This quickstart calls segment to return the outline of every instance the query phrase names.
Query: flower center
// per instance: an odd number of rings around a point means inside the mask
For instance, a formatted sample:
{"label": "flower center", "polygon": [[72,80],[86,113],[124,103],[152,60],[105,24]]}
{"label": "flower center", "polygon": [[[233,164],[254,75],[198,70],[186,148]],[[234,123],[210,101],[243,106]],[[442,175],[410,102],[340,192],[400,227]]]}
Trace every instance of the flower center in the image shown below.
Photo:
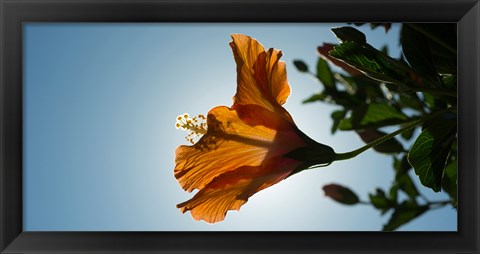
{"label": "flower center", "polygon": [[185,138],[190,143],[194,144],[196,140],[198,140],[201,136],[207,132],[207,128],[206,117],[203,115],[199,115],[192,118],[191,119],[187,113],[184,114],[177,117],[175,126],[178,130],[179,129],[189,132]]}

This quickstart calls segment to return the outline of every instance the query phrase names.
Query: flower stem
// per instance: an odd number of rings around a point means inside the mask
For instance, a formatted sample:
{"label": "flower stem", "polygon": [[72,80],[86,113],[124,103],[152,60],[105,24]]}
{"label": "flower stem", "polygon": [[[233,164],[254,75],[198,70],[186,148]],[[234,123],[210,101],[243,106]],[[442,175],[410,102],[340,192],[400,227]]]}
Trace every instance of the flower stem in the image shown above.
{"label": "flower stem", "polygon": [[427,205],[445,205],[453,202],[451,201],[453,200],[445,200],[441,201],[432,201],[427,203]]}
{"label": "flower stem", "polygon": [[423,118],[418,119],[413,121],[409,123],[405,126],[398,130],[375,140],[360,148],[346,153],[336,153],[334,161],[351,159],[355,157],[365,151],[390,139],[397,135],[410,130],[414,128],[418,125],[424,123],[426,121],[444,113],[456,110],[456,106],[455,106],[434,113]]}
{"label": "flower stem", "polygon": [[450,204],[454,205],[453,204],[452,200],[446,200],[444,201],[439,201],[429,202],[426,204],[426,206],[427,204],[430,209],[438,209],[444,207],[446,205]]}

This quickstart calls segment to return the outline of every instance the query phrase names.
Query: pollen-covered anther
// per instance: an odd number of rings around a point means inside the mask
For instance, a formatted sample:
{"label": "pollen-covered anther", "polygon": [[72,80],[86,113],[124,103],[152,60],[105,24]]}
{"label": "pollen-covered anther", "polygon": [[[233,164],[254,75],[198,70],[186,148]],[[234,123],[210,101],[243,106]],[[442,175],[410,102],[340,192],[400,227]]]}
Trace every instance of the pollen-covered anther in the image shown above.
{"label": "pollen-covered anther", "polygon": [[207,128],[206,117],[203,115],[196,116],[192,118],[191,119],[187,113],[184,114],[180,115],[179,115],[176,122],[175,127],[178,129],[184,130],[189,132],[185,138],[188,142],[194,144],[196,140],[198,140],[201,136],[207,132]]}

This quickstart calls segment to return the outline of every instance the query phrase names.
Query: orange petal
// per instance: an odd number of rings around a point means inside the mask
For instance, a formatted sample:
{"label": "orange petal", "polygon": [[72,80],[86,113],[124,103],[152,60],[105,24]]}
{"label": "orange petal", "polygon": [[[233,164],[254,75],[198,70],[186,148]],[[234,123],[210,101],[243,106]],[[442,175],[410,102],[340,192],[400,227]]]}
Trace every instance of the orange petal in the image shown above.
{"label": "orange petal", "polygon": [[237,73],[245,66],[246,68],[251,70],[257,58],[260,53],[265,51],[263,46],[256,40],[248,36],[240,34],[232,34],[231,36],[233,40],[228,44],[231,46],[237,66]]}
{"label": "orange petal", "polygon": [[291,122],[291,118],[287,111],[281,107],[286,101],[290,93],[290,87],[287,80],[286,70],[286,66],[284,62],[280,60],[282,52],[275,49],[270,49],[265,51],[263,47],[259,42],[252,38],[244,35],[234,34],[230,43],[235,59],[237,66],[237,92],[234,98],[234,104],[254,104],[259,105],[274,112],[284,115]]}
{"label": "orange petal", "polygon": [[216,107],[209,112],[207,119],[208,131],[194,146],[181,146],[176,149],[175,168],[174,173],[180,184],[185,190],[190,191],[203,188],[217,176],[244,166],[251,166],[255,167],[260,165],[269,158],[285,154],[297,148],[305,146],[304,140],[299,136],[297,128],[284,118],[269,111],[257,105],[238,105],[235,111],[227,107]]}
{"label": "orange petal", "polygon": [[287,81],[286,66],[285,62],[281,61],[282,52],[275,49],[271,48],[266,52],[260,53],[253,67],[256,82],[263,95],[267,97],[270,100],[276,101],[278,104],[283,105],[286,101],[290,93],[290,87]]}
{"label": "orange petal", "polygon": [[203,189],[198,192],[192,199],[177,205],[183,213],[190,210],[192,217],[196,220],[203,220],[210,223],[215,223],[224,219],[228,210],[239,210],[241,206],[247,202],[249,197],[261,190],[273,185],[286,178],[301,163],[295,160],[277,157],[264,162],[258,166],[244,166],[232,171],[223,174],[217,177]]}

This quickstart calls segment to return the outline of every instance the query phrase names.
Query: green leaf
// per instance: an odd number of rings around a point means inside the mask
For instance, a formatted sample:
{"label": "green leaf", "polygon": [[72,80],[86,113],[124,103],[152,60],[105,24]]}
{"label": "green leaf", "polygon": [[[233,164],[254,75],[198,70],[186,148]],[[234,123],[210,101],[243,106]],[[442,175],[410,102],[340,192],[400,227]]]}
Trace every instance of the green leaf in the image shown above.
{"label": "green leaf", "polygon": [[432,189],[436,192],[439,192],[441,188],[443,172],[453,139],[454,140],[456,132],[456,115],[452,113],[444,115],[426,123],[427,127],[421,133],[416,140],[408,154],[408,160],[413,167],[420,180],[423,185]]}
{"label": "green leaf", "polygon": [[322,83],[325,87],[326,88],[336,89],[335,84],[335,79],[331,70],[327,62],[327,61],[320,57],[319,56],[317,63],[317,77]]}
{"label": "green leaf", "polygon": [[353,77],[340,74],[336,73],[334,76],[337,81],[344,86],[346,90],[351,94],[353,94],[360,100],[364,101],[368,98],[372,101],[376,101],[383,100],[385,97],[383,92],[378,81],[371,79],[363,75],[361,76],[357,76]]}
{"label": "green leaf", "polygon": [[363,33],[356,29],[352,27],[346,26],[346,27],[331,28],[332,31],[341,42],[351,41],[354,42],[361,44],[365,44],[366,42],[366,37]]}
{"label": "green leaf", "polygon": [[410,65],[421,75],[421,77],[428,80],[432,87],[441,87],[441,84],[439,76],[434,64],[429,42],[429,40],[426,36],[410,27],[409,23],[402,26],[401,37],[402,49],[405,56]]}
{"label": "green leaf", "polygon": [[403,225],[416,218],[425,212],[429,209],[428,205],[418,206],[417,204],[405,201],[397,207],[396,207],[391,217],[387,223],[383,226],[383,231],[392,231]]}
{"label": "green leaf", "polygon": [[301,72],[308,72],[308,66],[303,61],[299,60],[294,60],[293,63],[296,68]]}
{"label": "green leaf", "polygon": [[391,202],[396,203],[397,203],[398,193],[399,185],[395,184],[393,184],[390,189],[389,194],[389,195]]}
{"label": "green leaf", "polygon": [[351,41],[346,41],[339,45],[335,46],[333,50],[329,52],[331,56],[343,61],[361,71],[368,74],[372,78],[386,82],[395,83],[396,79],[390,78],[388,74],[389,69],[377,56],[377,52],[373,50],[363,47],[359,44]]}
{"label": "green leaf", "polygon": [[434,63],[438,73],[447,74],[457,74],[457,39],[457,27],[456,23],[418,23],[413,25],[417,28],[431,35],[428,40]]}
{"label": "green leaf", "polygon": [[367,76],[373,79],[387,83],[395,84],[399,89],[406,91],[418,91],[429,87],[426,83],[428,81],[423,78],[413,69],[408,66],[405,62],[392,58],[380,51],[367,44],[361,44],[351,41],[347,41],[334,47],[334,49],[329,52],[330,56],[342,61],[364,73]]}
{"label": "green leaf", "polygon": [[319,101],[324,101],[328,96],[328,95],[322,92],[322,93],[315,94],[308,98],[303,101],[303,103],[309,103]]}
{"label": "green leaf", "polygon": [[415,200],[415,198],[419,196],[419,193],[416,187],[413,182],[413,181],[409,175],[410,174],[402,174],[397,176],[396,179],[397,184],[398,182],[399,187],[411,200]]}
{"label": "green leaf", "polygon": [[364,102],[360,100],[360,98],[345,91],[332,91],[332,93],[330,93],[332,100],[338,105],[340,105],[346,108],[351,108],[356,107]]}
{"label": "green leaf", "polygon": [[423,93],[424,101],[427,106],[432,109],[436,108],[437,107],[436,103],[437,101],[433,95],[429,93]]}
{"label": "green leaf", "polygon": [[[397,60],[391,58],[367,44],[363,45],[355,42],[348,41],[334,47],[334,49],[330,51],[330,55],[333,57],[343,61],[366,74],[368,76],[373,79],[389,83],[402,84],[402,80],[406,79],[410,76],[406,71],[409,67]],[[413,73],[413,70],[409,71]]]}
{"label": "green leaf", "polygon": [[393,167],[394,167],[396,174],[404,174],[408,172],[412,168],[408,161],[407,156],[404,156],[400,159],[393,157],[394,159]]}
{"label": "green leaf", "polygon": [[307,103],[319,101],[340,105],[346,108],[350,108],[355,107],[361,103],[357,97],[348,93],[344,91],[330,90],[325,89],[325,90],[320,93],[312,95],[312,96],[304,100],[303,103]]}
{"label": "green leaf", "polygon": [[394,107],[386,103],[373,103],[362,105],[353,110],[350,117],[341,121],[338,129],[345,130],[355,130],[368,128],[379,127],[398,124],[403,122],[408,119],[406,115],[399,111]]}
{"label": "green leaf", "polygon": [[449,195],[453,200],[454,206],[456,206],[457,200],[457,160],[454,160],[447,165],[445,169],[444,176],[442,182],[442,187]]}
{"label": "green leaf", "polygon": [[[374,150],[381,153],[396,153],[403,152],[404,150],[403,146],[394,138],[392,138],[378,145],[373,147]],[[371,128],[373,129],[367,129],[359,131],[357,131],[357,133],[364,142],[368,144],[369,143],[373,142],[375,140],[387,135],[387,133],[378,130]]]}
{"label": "green leaf", "polygon": [[381,189],[377,188],[375,194],[369,194],[370,201],[373,206],[378,209],[381,210],[382,214],[383,214],[396,205],[395,202],[393,202],[386,196],[385,192]]}
{"label": "green leaf", "polygon": [[411,169],[411,165],[409,164],[406,156],[405,156],[401,159],[394,158],[395,179],[395,183],[399,186],[399,189],[403,191],[412,201],[415,201],[415,197],[419,196],[419,193],[409,174],[409,169]]}
{"label": "green leaf", "polygon": [[443,82],[447,88],[454,89],[457,87],[457,76],[455,75],[444,75],[443,78]]}
{"label": "green leaf", "polygon": [[412,24],[415,25],[417,30],[419,29],[429,34],[430,42],[433,54],[440,56],[452,58],[457,58],[457,52],[457,25],[454,21],[450,23],[416,23]]}
{"label": "green leaf", "polygon": [[325,193],[325,195],[340,203],[347,205],[353,205],[359,203],[359,199],[358,197],[353,191],[346,187],[336,184],[331,184],[323,186],[323,189]]}
{"label": "green leaf", "polygon": [[331,117],[333,117],[331,118],[335,120],[339,120],[341,119],[345,116],[346,112],[345,110],[340,110],[332,112]]}
{"label": "green leaf", "polygon": [[337,131],[338,127],[339,124],[342,119],[344,119],[345,116],[347,112],[346,110],[339,110],[331,113],[331,117],[333,121],[333,123],[331,129],[331,133],[333,134]]}

